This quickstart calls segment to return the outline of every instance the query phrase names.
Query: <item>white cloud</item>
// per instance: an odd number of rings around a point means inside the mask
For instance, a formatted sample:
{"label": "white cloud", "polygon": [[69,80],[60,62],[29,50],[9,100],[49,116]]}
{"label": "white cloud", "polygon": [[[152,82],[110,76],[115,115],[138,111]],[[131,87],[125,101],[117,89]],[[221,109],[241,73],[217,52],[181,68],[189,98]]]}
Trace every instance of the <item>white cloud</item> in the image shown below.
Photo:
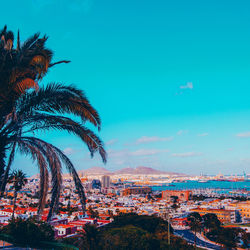
{"label": "white cloud", "polygon": [[144,156],[155,155],[161,153],[166,153],[170,151],[167,149],[139,149],[134,151],[122,150],[109,150],[108,153],[109,157],[112,158],[120,158],[124,157],[139,156]]}
{"label": "white cloud", "polygon": [[176,153],[172,154],[173,157],[177,157],[182,158],[191,157],[200,156],[203,154],[199,152],[186,152],[184,153]]}
{"label": "white cloud", "polygon": [[198,134],[199,137],[202,137],[210,135],[207,133],[201,133],[203,134]]}
{"label": "white cloud", "polygon": [[75,151],[71,148],[69,147],[67,148],[66,148],[63,150],[64,154],[69,155],[73,154],[74,152]]}
{"label": "white cloud", "polygon": [[152,149],[140,149],[133,152],[130,152],[130,155],[137,156],[142,156],[153,155],[166,152],[169,152],[169,150],[165,149],[164,150]]}
{"label": "white cloud", "polygon": [[184,85],[180,86],[180,89],[193,89],[193,83],[191,82],[187,82],[186,85]]}
{"label": "white cloud", "polygon": [[250,132],[242,132],[244,133],[239,133],[236,135],[237,137],[246,138],[250,137]]}
{"label": "white cloud", "polygon": [[156,142],[169,141],[173,139],[172,137],[159,137],[155,136],[151,137],[144,136],[136,140],[136,144],[141,144],[145,143]]}
{"label": "white cloud", "polygon": [[118,139],[112,139],[108,141],[104,144],[108,145],[112,145],[118,142]]}
{"label": "white cloud", "polygon": [[188,132],[188,130],[181,130],[177,132],[177,135],[181,135],[189,133]]}

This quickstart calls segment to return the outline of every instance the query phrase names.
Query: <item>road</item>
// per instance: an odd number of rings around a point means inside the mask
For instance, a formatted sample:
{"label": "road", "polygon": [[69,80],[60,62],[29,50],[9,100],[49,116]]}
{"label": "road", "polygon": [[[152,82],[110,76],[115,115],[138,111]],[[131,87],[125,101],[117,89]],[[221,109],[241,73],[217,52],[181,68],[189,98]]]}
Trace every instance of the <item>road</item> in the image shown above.
{"label": "road", "polygon": [[[190,243],[194,244],[194,239],[195,237],[193,233],[189,230],[174,230],[174,234],[183,238],[189,242]],[[220,250],[221,248],[220,246],[210,243],[200,239],[197,236],[196,242],[197,246],[204,247],[210,249],[216,249]]]}

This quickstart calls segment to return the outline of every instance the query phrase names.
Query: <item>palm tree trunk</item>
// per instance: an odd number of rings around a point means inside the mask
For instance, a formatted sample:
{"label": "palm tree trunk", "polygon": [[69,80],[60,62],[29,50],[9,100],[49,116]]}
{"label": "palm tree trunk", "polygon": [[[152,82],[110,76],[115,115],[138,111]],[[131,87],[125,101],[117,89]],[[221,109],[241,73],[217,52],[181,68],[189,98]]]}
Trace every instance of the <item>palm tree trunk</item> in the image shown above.
{"label": "palm tree trunk", "polygon": [[0,137],[0,187],[2,183],[2,179],[4,172],[6,164],[5,160],[6,156],[6,144],[4,138]]}
{"label": "palm tree trunk", "polygon": [[0,199],[2,198],[6,187],[7,181],[9,174],[10,169],[14,158],[16,146],[16,141],[13,146],[9,157],[8,164],[4,172],[1,177],[0,184]]}
{"label": "palm tree trunk", "polygon": [[194,237],[195,235],[194,240],[194,246],[196,250],[196,245],[197,235],[197,231],[195,229],[195,232]]}
{"label": "palm tree trunk", "polygon": [[14,215],[16,207],[17,191],[15,189],[14,194],[14,201],[13,208],[12,219],[14,219]]}

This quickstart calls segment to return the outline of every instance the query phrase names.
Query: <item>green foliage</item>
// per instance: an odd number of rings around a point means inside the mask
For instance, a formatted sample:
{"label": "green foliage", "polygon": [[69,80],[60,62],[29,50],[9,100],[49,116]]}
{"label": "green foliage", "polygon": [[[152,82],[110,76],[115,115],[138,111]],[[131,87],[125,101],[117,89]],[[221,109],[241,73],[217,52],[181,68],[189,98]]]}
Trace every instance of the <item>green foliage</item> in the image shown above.
{"label": "green foliage", "polygon": [[10,221],[8,225],[1,228],[0,233],[8,235],[13,238],[13,243],[17,245],[24,246],[38,246],[44,241],[54,241],[54,232],[52,227],[48,224],[44,222],[38,221],[33,220],[35,219],[30,218],[26,220],[25,220],[18,218],[19,219],[14,219]]}
{"label": "green foliage", "polygon": [[[158,231],[167,230],[168,225],[167,221],[166,221],[161,218],[155,216],[139,215],[138,215],[134,213],[129,213],[127,214],[123,214],[114,217],[114,222],[109,225],[112,227],[121,227],[127,225],[133,225],[133,226],[141,228],[149,233],[157,233]],[[173,230],[171,226],[169,231],[173,232]]]}
{"label": "green foliage", "polygon": [[205,214],[202,218],[203,222],[203,226],[207,229],[210,230],[214,229],[218,229],[221,225],[221,223],[218,219],[216,215],[212,213],[207,213],[209,214]]}
{"label": "green foliage", "polygon": [[224,245],[227,249],[232,249],[236,247],[238,243],[242,242],[242,246],[240,247],[248,248],[250,243],[250,234],[248,233],[246,233],[246,231],[240,228],[227,228],[221,227],[212,230],[205,235],[211,240],[219,243]]}
{"label": "green foliage", "polygon": [[8,183],[12,184],[15,191],[16,192],[20,191],[27,182],[27,179],[25,174],[20,170],[14,170],[10,175],[8,179]]}
{"label": "green foliage", "polygon": [[125,250],[129,249],[133,250],[142,249],[159,249],[160,244],[157,240],[152,237],[152,235],[147,232],[147,231],[132,225],[125,225],[127,226],[116,228],[112,228],[107,231],[103,234],[102,241],[102,249],[117,249]]}
{"label": "green foliage", "polygon": [[99,215],[98,211],[93,209],[91,205],[90,207],[89,205],[88,212],[91,218],[99,218]]}
{"label": "green foliage", "polygon": [[187,219],[191,230],[195,232],[201,231],[202,225],[202,218],[199,213],[195,212],[189,214]]}
{"label": "green foliage", "polygon": [[228,249],[233,249],[231,248],[237,247],[237,244],[242,243],[242,247],[247,248],[249,247],[250,241],[250,234],[248,233],[244,230],[240,228],[226,228],[221,226],[221,222],[220,222],[215,214],[210,213],[206,214],[202,217],[202,223],[205,229],[207,229],[206,237],[215,242],[219,243],[223,245]]}
{"label": "green foliage", "polygon": [[68,244],[72,244],[76,246],[80,249],[95,250],[134,250],[154,250],[158,249],[171,250],[190,250],[194,248],[186,243],[186,241],[171,234],[172,241],[170,247],[167,243],[168,236],[167,229],[167,223],[160,218],[152,216],[141,216],[132,213],[130,214],[124,214],[114,217],[114,222],[102,228],[97,228],[92,225],[88,225],[84,228],[85,232],[80,236],[69,239],[64,239],[63,242]]}

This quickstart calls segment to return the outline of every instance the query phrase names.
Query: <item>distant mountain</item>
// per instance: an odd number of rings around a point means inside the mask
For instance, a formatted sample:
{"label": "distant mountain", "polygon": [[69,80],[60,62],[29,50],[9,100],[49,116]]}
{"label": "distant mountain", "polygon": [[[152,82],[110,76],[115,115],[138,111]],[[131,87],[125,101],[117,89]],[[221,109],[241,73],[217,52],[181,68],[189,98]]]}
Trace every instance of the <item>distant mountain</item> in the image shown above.
{"label": "distant mountain", "polygon": [[113,173],[118,174],[135,174],[135,169],[133,168],[127,167],[129,168],[124,168],[116,171]]}
{"label": "distant mountain", "polygon": [[102,175],[111,174],[113,173],[111,172],[106,169],[102,167],[94,167],[84,170],[82,170],[78,171],[78,174],[81,175],[81,174],[86,175],[100,175],[98,174]]}
{"label": "distant mountain", "polygon": [[131,168],[124,168],[120,170],[115,171],[115,174],[119,174],[138,175],[171,175],[184,175],[184,174],[172,172],[163,171],[157,170],[149,167],[139,166],[141,167]]}
{"label": "distant mountain", "polygon": [[172,172],[162,171],[154,169],[149,167],[139,166],[140,167],[133,168],[129,167],[118,170],[113,172],[106,169],[102,167],[94,167],[84,170],[78,171],[79,175],[114,175],[112,174],[121,175],[164,175],[170,175],[185,176],[185,174]]}

